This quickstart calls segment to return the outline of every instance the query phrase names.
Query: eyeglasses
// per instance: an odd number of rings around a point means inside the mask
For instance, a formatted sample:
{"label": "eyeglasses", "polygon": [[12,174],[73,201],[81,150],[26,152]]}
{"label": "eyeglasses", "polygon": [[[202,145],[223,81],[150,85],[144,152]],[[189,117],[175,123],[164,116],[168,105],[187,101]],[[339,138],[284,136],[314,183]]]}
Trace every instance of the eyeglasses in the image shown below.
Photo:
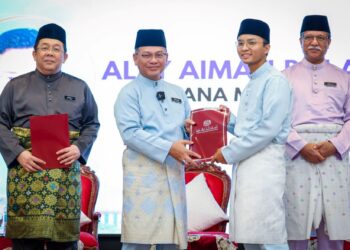
{"label": "eyeglasses", "polygon": [[310,42],[314,41],[316,38],[317,42],[323,42],[329,39],[329,37],[327,36],[317,35],[319,36],[308,35],[306,35],[302,37],[304,41],[309,43]]}
{"label": "eyeglasses", "polygon": [[44,53],[47,53],[51,51],[52,53],[57,54],[61,53],[63,51],[62,48],[58,47],[54,47],[44,46],[43,47],[39,47],[36,49]]}
{"label": "eyeglasses", "polygon": [[246,46],[246,47],[250,49],[254,47],[255,45],[259,43],[259,42],[253,39],[248,39],[247,41],[241,40],[236,41],[236,46],[238,49],[242,49],[244,46],[245,44]]}
{"label": "eyeglasses", "polygon": [[158,52],[154,54],[150,53],[142,52],[144,53],[140,53],[140,56],[143,58],[141,59],[147,60],[151,60],[154,56],[157,60],[161,60],[165,58],[168,54],[169,53],[163,52]]}

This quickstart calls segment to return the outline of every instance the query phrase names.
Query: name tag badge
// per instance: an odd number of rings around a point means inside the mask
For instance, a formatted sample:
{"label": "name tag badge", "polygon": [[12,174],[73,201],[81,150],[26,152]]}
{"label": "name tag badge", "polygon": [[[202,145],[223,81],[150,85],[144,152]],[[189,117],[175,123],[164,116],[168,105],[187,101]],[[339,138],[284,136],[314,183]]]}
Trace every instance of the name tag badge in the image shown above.
{"label": "name tag badge", "polygon": [[64,96],[65,100],[70,101],[75,101],[76,99],[76,97],[72,96]]}
{"label": "name tag badge", "polygon": [[182,100],[181,99],[172,97],[171,100],[176,103],[182,103]]}
{"label": "name tag badge", "polygon": [[337,83],[335,82],[324,82],[324,86],[329,87],[336,87],[337,85]]}

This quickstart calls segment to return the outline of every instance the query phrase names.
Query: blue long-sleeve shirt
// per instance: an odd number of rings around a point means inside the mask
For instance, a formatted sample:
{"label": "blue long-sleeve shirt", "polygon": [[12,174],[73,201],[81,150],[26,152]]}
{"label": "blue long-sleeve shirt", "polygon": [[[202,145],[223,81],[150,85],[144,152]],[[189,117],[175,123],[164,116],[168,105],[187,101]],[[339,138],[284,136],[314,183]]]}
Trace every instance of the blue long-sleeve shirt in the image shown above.
{"label": "blue long-sleeve shirt", "polygon": [[[124,143],[127,147],[143,154],[152,159],[162,163],[165,161],[173,142],[185,138],[183,126],[184,127],[184,120],[190,116],[190,106],[187,97],[181,88],[162,80],[154,81],[139,75],[137,78],[122,88],[115,103],[114,110],[117,126]],[[165,100],[160,100],[162,96],[157,97],[157,93],[164,92]]]}
{"label": "blue long-sleeve shirt", "polygon": [[231,114],[230,120],[228,126],[228,131],[236,137],[230,143],[222,149],[222,153],[227,163],[233,164],[243,160],[254,154],[262,149],[270,143],[285,144],[290,128],[291,119],[290,118],[292,97],[290,84],[284,76],[267,62],[266,62],[250,76],[250,80],[242,93],[239,107],[237,117]]}

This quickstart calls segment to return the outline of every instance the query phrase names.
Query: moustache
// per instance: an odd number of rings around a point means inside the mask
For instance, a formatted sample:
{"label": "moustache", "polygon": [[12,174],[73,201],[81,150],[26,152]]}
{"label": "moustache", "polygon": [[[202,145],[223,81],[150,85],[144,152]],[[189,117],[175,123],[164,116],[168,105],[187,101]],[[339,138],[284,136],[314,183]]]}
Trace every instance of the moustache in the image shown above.
{"label": "moustache", "polygon": [[321,51],[321,48],[318,46],[308,46],[307,49],[317,50]]}

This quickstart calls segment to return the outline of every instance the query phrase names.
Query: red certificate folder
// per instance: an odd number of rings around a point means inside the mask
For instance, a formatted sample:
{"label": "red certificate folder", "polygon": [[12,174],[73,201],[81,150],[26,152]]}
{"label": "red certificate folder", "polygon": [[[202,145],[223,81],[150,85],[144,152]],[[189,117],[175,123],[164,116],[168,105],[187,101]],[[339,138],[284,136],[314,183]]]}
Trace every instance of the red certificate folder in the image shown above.
{"label": "red certificate folder", "polygon": [[211,157],[215,154],[216,150],[226,145],[227,143],[227,131],[228,111],[220,111],[215,108],[207,108],[203,109],[196,109],[191,112],[191,118],[196,124],[192,126],[191,131],[191,135],[190,140],[194,142],[190,147],[191,150],[201,155],[203,157],[198,161],[203,162],[209,161]]}
{"label": "red certificate folder", "polygon": [[30,119],[31,143],[32,147],[32,154],[37,157],[45,161],[46,165],[41,167],[46,169],[59,168],[64,168],[69,167],[56,161],[58,156],[56,153],[57,151],[66,147],[70,146],[69,135],[68,118],[68,114],[54,114],[56,115],[36,116],[31,116]]}

